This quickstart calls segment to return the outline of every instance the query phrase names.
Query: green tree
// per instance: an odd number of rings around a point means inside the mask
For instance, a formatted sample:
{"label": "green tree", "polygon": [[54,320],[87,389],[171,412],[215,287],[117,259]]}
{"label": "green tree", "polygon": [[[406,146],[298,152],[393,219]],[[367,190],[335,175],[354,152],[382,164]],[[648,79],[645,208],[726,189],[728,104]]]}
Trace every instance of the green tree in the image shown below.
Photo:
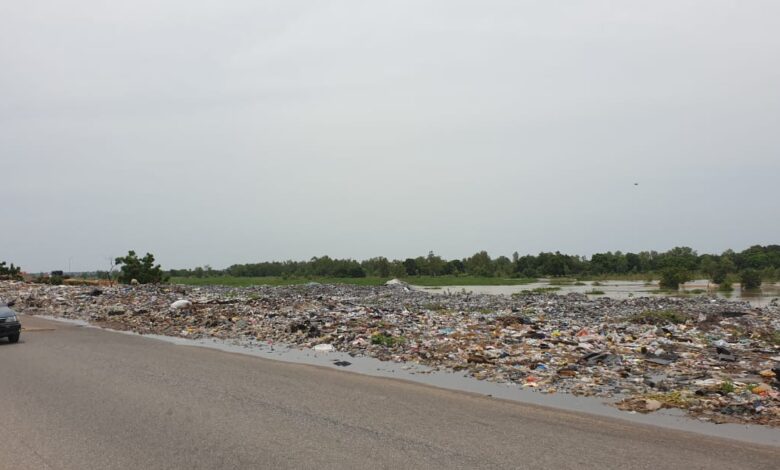
{"label": "green tree", "polygon": [[445,272],[446,261],[444,261],[439,255],[435,255],[433,251],[430,251],[426,259],[428,272],[429,275],[436,276],[444,274]]}
{"label": "green tree", "polygon": [[694,271],[698,268],[699,260],[696,251],[689,247],[676,247],[668,251],[659,255],[659,259],[660,265],[664,268],[676,268],[689,271]]}
{"label": "green tree", "polygon": [[637,273],[642,271],[642,267],[640,255],[630,252],[625,254],[626,262],[626,266],[628,271],[633,273]]}
{"label": "green tree", "polygon": [[155,265],[155,259],[153,255],[148,253],[142,258],[139,259],[135,252],[131,249],[126,257],[119,257],[115,260],[117,265],[121,265],[121,270],[118,280],[123,283],[129,283],[134,279],[142,284],[153,283],[159,283],[163,281],[163,273],[159,264]]}
{"label": "green tree", "polygon": [[375,257],[361,262],[361,265],[367,276],[387,277],[390,275],[391,267],[389,260],[384,257]]}
{"label": "green tree", "polygon": [[723,256],[717,263],[714,268],[708,274],[713,282],[720,285],[725,283],[729,274],[736,271],[736,267],[731,259],[731,258]]}
{"label": "green tree", "polygon": [[487,252],[483,250],[467,259],[464,262],[465,269],[467,274],[475,276],[489,277],[493,277],[494,273],[494,267],[491,259]]}
{"label": "green tree", "polygon": [[748,268],[740,272],[741,289],[748,290],[756,289],[760,287],[762,282],[760,272],[757,270],[752,268]]}
{"label": "green tree", "polygon": [[513,264],[511,260],[505,256],[500,256],[494,260],[496,275],[507,277],[511,275],[513,268]]}
{"label": "green tree", "polygon": [[417,262],[414,258],[407,258],[403,263],[405,270],[405,274],[409,276],[416,276],[419,272]]}
{"label": "green tree", "polygon": [[714,279],[718,270],[718,266],[719,264],[717,259],[711,255],[705,254],[700,257],[699,267],[699,271],[707,276],[715,282]]}
{"label": "green tree", "polygon": [[457,275],[463,274],[465,271],[465,267],[462,261],[457,259],[448,261],[446,264],[445,271],[446,274]]}
{"label": "green tree", "polygon": [[8,266],[6,266],[6,262],[2,261],[0,264],[0,278],[16,279],[20,278],[21,268],[16,266],[12,263]]}
{"label": "green tree", "polygon": [[677,267],[670,267],[662,270],[661,273],[661,278],[659,284],[661,288],[668,289],[672,289],[676,290],[679,289],[679,285],[689,281],[691,278],[690,274],[687,270]]}

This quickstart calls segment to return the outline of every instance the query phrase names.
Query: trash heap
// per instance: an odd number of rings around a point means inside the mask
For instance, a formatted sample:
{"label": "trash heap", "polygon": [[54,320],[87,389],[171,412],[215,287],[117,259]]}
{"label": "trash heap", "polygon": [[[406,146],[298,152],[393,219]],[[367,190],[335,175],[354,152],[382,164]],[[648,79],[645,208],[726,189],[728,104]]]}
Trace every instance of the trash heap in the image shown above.
{"label": "trash heap", "polygon": [[462,371],[480,380],[517,384],[547,393],[559,392],[611,398],[620,409],[649,413],[662,408],[679,408],[702,420],[780,425],[780,307],[776,301],[763,308],[752,307],[749,303],[705,297],[639,297],[620,300],[582,295],[529,294],[509,296],[462,293],[431,293],[412,289],[402,283],[379,287],[310,284],[297,286],[232,288],[219,286],[195,287],[170,285],[93,287],[89,286],[51,286],[1,280],[0,297],[21,313],[85,320],[98,325],[145,334],[271,342],[324,351],[334,350],[391,361],[417,363],[436,369]]}

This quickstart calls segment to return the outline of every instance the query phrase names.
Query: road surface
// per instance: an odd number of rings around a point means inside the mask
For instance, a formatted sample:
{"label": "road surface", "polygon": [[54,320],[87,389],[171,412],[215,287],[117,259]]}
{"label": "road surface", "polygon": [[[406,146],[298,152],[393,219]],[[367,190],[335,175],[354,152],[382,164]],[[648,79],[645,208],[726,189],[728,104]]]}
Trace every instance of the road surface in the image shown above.
{"label": "road surface", "polygon": [[23,316],[22,341],[14,346],[0,339],[0,469],[104,469],[357,468],[535,468],[576,469],[591,468],[780,469],[780,448],[754,445],[576,413],[504,401],[466,393],[448,391],[402,381],[372,377],[299,364],[290,364],[202,348],[179,346],[156,340]]}

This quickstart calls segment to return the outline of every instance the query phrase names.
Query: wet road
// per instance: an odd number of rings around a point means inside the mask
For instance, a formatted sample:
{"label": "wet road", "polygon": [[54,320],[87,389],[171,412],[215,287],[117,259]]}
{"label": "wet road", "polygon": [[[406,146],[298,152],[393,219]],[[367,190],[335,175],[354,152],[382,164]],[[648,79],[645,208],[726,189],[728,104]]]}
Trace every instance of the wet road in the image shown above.
{"label": "wet road", "polygon": [[502,401],[486,397],[304,365],[284,363],[207,349],[179,346],[156,340],[23,316],[23,340],[14,346],[0,339],[0,468],[104,469],[117,468],[395,468],[638,468],[775,469],[780,459],[780,448],[747,444],[588,415]]}

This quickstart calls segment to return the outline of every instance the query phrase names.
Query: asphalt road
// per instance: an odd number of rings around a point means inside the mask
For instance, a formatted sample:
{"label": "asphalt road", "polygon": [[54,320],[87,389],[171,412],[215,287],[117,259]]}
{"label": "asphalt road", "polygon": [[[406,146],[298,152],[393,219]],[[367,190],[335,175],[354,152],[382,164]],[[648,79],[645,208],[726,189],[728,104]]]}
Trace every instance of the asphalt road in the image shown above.
{"label": "asphalt road", "polygon": [[753,445],[588,415],[502,401],[486,397],[304,365],[289,364],[202,348],[178,346],[157,340],[23,317],[22,341],[14,346],[0,339],[0,469],[89,469],[348,468],[593,468],[780,469],[780,448]]}

